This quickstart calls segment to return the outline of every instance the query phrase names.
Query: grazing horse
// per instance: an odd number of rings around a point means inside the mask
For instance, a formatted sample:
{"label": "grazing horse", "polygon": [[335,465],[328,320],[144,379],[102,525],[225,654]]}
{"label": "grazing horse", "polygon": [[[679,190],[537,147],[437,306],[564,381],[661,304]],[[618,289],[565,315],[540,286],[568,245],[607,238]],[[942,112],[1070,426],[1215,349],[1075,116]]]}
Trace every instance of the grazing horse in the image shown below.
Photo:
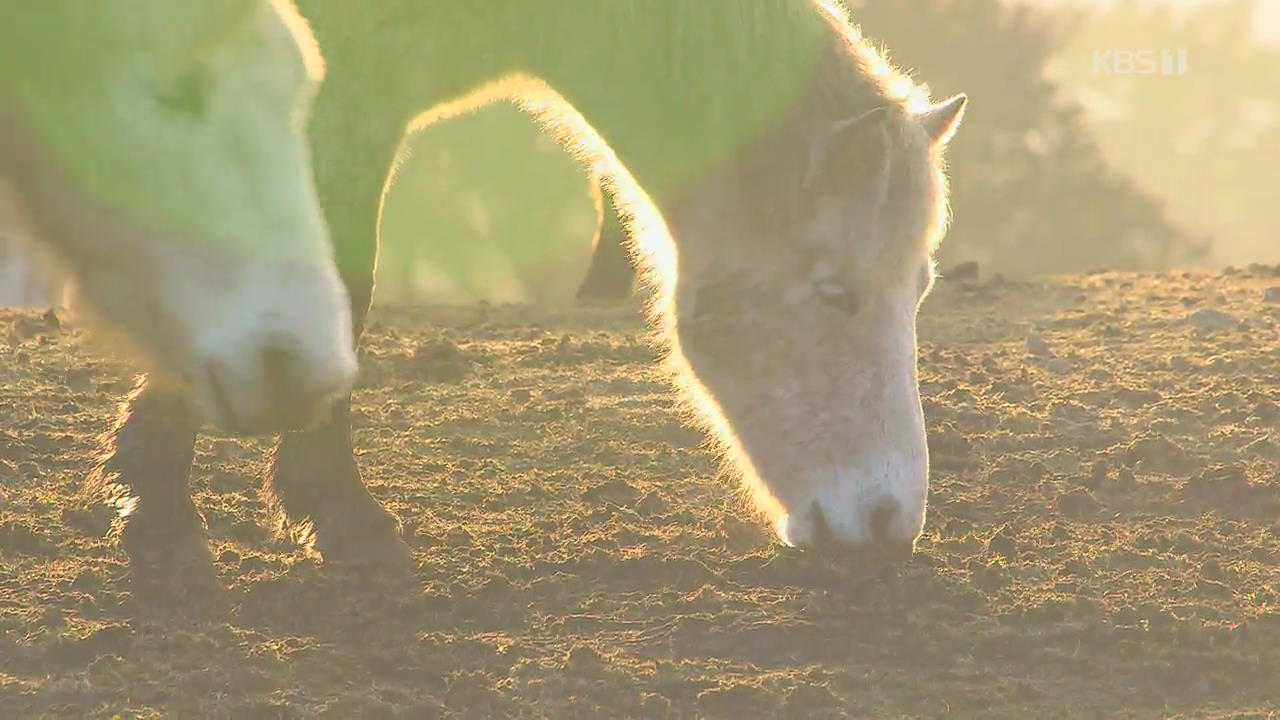
{"label": "grazing horse", "polygon": [[231,432],[270,432],[299,427],[350,389],[355,370],[346,294],[337,273],[312,178],[307,144],[299,126],[321,69],[315,49],[304,55],[300,39],[310,40],[295,9],[261,0],[141,0],[127,4],[45,0],[7,8],[0,29],[0,196],[15,195],[29,237],[38,239],[71,278],[77,304],[102,320],[156,373],[159,382],[193,398],[198,415]]}
{"label": "grazing horse", "polygon": [[[651,316],[666,345],[673,378],[784,543],[876,549],[898,557],[909,553],[924,524],[928,468],[924,422],[917,384],[915,321],[918,306],[932,284],[932,254],[947,221],[941,154],[967,102],[962,95],[937,104],[875,52],[835,4],[826,0],[707,2],[703,0],[531,0],[475,3],[393,0],[356,5],[343,0],[298,0],[328,65],[309,125],[318,191],[332,233],[338,267],[350,295],[354,335],[359,336],[372,295],[380,208],[406,132],[497,99],[514,100],[604,179],[622,203],[652,294]],[[366,491],[352,453],[349,398],[343,398],[323,426],[279,437],[267,475],[267,497],[285,525],[304,529],[312,547],[328,560],[402,563],[407,557],[396,520]],[[144,381],[126,405],[97,476],[135,497],[124,530],[127,550],[170,559],[183,548],[203,550],[201,521],[186,487],[197,426],[180,395]]]}

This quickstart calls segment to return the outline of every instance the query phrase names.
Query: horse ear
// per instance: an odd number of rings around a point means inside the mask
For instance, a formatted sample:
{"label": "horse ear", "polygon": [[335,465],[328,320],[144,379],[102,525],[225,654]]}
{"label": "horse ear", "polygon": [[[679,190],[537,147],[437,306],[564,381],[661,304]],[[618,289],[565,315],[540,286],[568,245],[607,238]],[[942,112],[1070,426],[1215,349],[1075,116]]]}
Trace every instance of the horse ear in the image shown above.
{"label": "horse ear", "polygon": [[889,143],[886,125],[888,107],[880,106],[853,117],[836,122],[812,144],[805,180],[807,186],[828,173],[867,175],[877,175],[886,167]]}
{"label": "horse ear", "polygon": [[940,147],[947,144],[952,138],[960,123],[967,105],[967,96],[962,93],[940,103],[933,105],[918,115],[919,119],[932,141],[933,147]]}

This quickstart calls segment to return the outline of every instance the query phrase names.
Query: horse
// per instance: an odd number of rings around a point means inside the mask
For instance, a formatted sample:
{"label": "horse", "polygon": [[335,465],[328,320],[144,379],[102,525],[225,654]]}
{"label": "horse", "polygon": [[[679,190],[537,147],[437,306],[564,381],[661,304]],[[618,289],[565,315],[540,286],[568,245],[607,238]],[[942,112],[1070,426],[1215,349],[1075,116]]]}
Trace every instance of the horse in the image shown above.
{"label": "horse", "polygon": [[[830,1],[578,0],[470,3],[392,0],[355,6],[343,0],[296,0],[327,65],[308,125],[317,189],[333,237],[336,266],[349,294],[352,337],[360,337],[373,292],[380,211],[407,133],[494,101],[514,101],[585,164],[624,208],[628,245],[650,289],[649,318],[666,349],[664,367],[758,509],[784,544],[855,551],[895,560],[910,556],[926,519],[928,454],[916,363],[915,316],[934,279],[932,257],[949,221],[943,155],[968,103],[963,93],[938,103],[874,49],[841,7]],[[353,453],[348,395],[319,426],[277,436],[265,478],[265,495],[282,528],[292,531],[326,562],[404,567],[409,555],[397,520],[365,488]],[[144,379],[127,400],[93,477],[132,496],[121,536],[132,562],[208,562],[201,516],[191,502],[188,481],[198,423],[181,395]]]}
{"label": "horse", "polygon": [[347,297],[335,267],[310,168],[309,151],[299,124],[322,71],[318,54],[301,46],[303,23],[291,7],[262,0],[144,0],[127,5],[50,0],[11,8],[0,31],[0,197],[15,197],[23,237],[33,238],[70,279],[75,309],[100,322],[107,337],[121,342],[164,385],[190,398],[194,412],[222,431],[234,434],[272,432],[305,426],[351,388],[356,368]]}

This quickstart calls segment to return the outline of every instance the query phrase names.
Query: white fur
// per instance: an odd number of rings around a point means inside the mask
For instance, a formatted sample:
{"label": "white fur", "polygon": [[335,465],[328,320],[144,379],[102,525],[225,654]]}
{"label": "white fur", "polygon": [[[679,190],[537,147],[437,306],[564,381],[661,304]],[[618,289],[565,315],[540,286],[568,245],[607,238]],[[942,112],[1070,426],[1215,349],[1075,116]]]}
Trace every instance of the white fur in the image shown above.
{"label": "white fur", "polygon": [[[303,420],[337,394],[349,391],[356,372],[347,296],[335,271],[328,266],[319,271],[278,263],[247,267],[233,275],[230,288],[213,287],[197,280],[201,267],[176,263],[169,271],[175,282],[190,281],[185,290],[174,294],[174,311],[192,324],[192,354],[207,372],[217,373],[217,389],[203,378],[192,385],[196,400],[210,421],[221,428],[250,430],[272,424],[280,413],[300,413]],[[278,399],[274,379],[264,373],[262,348],[278,347],[291,353],[294,363],[289,394]],[[215,394],[215,389],[223,393],[221,400]],[[288,407],[274,407],[280,401]]]}
{"label": "white fur", "polygon": [[[813,428],[812,432],[846,436],[848,445],[843,458],[815,458],[814,464],[800,471],[807,477],[800,492],[786,502],[787,511],[774,519],[779,537],[789,545],[811,545],[822,540],[817,535],[815,507],[835,541],[853,545],[909,546],[923,529],[926,512],[929,466],[923,413],[917,385],[913,315],[897,325],[887,325],[879,356],[865,364],[863,373],[849,386],[857,389],[836,400],[854,411],[843,426]],[[892,513],[890,523],[878,530],[873,528],[872,514],[882,507]]]}

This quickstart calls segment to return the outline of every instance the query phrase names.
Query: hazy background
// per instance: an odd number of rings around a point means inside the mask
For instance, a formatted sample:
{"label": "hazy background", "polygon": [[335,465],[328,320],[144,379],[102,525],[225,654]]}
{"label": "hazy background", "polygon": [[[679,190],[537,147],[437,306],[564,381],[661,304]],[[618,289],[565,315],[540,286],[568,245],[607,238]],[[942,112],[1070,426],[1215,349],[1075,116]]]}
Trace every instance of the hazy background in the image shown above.
{"label": "hazy background", "polygon": [[[942,251],[942,266],[976,259],[984,271],[1019,275],[1096,269],[1154,269],[1280,261],[1280,0],[866,0],[848,2],[866,34],[892,50],[892,58],[928,82],[938,98],[962,91],[971,95],[970,111],[951,151],[955,224]],[[380,301],[569,301],[587,265],[597,217],[580,168],[510,105],[501,105],[430,127],[410,140],[411,154],[387,203],[378,292]],[[1137,75],[1099,71],[1094,54],[1144,50],[1185,52],[1186,73]],[[13,302],[13,283],[0,266],[0,291],[0,302]]]}

